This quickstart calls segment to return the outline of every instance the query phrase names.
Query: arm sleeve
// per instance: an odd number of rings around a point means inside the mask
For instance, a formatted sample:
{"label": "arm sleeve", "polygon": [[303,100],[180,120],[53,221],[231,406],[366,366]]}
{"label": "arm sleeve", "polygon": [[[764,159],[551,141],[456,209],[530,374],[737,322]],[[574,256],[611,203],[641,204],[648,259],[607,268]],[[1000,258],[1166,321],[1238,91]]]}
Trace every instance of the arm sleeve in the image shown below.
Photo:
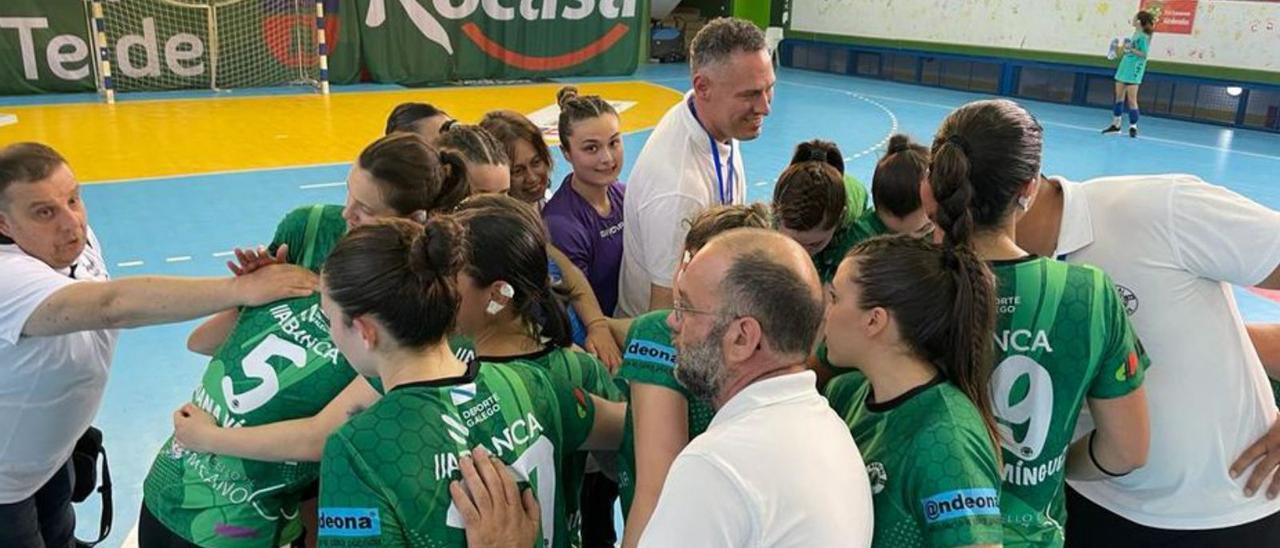
{"label": "arm sleeve", "polygon": [[665,195],[641,206],[635,220],[627,219],[626,231],[637,230],[644,250],[642,264],[652,284],[668,288],[672,286],[675,270],[679,262],[688,228],[686,221],[700,212],[703,208],[702,204],[690,197],[679,195]]}
{"label": "arm sleeve", "polygon": [[916,468],[921,473],[913,474],[907,481],[906,500],[917,523],[921,525],[928,546],[946,547],[1002,543],[1003,523],[999,507],[1000,480],[997,476],[994,449],[985,435],[979,436],[980,424],[970,428],[957,428],[953,422],[939,422],[927,428],[916,437],[911,451],[916,457]]}
{"label": "arm sleeve", "polygon": [[318,507],[318,546],[331,547],[372,546],[404,546],[404,533],[392,506],[369,468],[339,431],[331,436],[326,443],[321,462],[321,490]]}
{"label": "arm sleeve", "polygon": [[565,254],[576,267],[589,277],[589,268],[593,251],[593,243],[586,228],[568,216],[555,214],[543,217],[554,245]]}
{"label": "arm sleeve", "polygon": [[1280,213],[1222,187],[1205,183],[1194,177],[1186,176],[1171,190],[1169,227],[1181,267],[1202,277],[1243,286],[1252,286],[1266,279],[1280,264]]}
{"label": "arm sleeve", "polygon": [[665,481],[656,507],[640,539],[640,547],[645,548],[681,546],[748,546],[753,535],[749,500],[736,482],[720,467],[700,455],[683,453],[674,461]]}
{"label": "arm sleeve", "polygon": [[58,290],[79,281],[58,272],[36,259],[23,257],[5,257],[0,269],[0,277],[5,280],[0,286],[0,342],[12,345],[17,343],[28,320],[37,307]]}
{"label": "arm sleeve", "polygon": [[1095,300],[1097,309],[1096,316],[1103,325],[1103,348],[1099,357],[1100,363],[1088,393],[1090,398],[1107,399],[1125,396],[1141,386],[1150,362],[1128,318],[1113,282],[1104,272],[1094,269],[1098,281],[1095,285],[1098,296]]}

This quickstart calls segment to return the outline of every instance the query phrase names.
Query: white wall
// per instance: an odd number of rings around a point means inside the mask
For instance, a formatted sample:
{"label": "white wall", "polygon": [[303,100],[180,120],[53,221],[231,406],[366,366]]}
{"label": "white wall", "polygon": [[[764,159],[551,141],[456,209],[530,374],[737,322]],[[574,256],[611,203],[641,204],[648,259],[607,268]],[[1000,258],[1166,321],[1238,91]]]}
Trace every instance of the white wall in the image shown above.
{"label": "white wall", "polygon": [[[1133,32],[1129,22],[1138,9],[1139,0],[792,0],[791,26],[793,30],[850,36],[917,41],[1104,56],[1109,42],[1116,37],[1127,37]],[[1152,43],[1152,60],[1280,72],[1280,2],[1201,0],[1198,4],[1193,31],[1190,35],[1156,33]]]}

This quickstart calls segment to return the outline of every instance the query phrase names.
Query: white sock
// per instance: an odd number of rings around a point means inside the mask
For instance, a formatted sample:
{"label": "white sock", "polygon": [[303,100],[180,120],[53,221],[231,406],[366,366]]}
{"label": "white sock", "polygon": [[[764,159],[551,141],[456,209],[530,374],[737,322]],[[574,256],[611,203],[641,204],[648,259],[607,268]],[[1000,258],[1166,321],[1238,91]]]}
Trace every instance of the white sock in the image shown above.
{"label": "white sock", "polygon": [[1119,116],[1114,116],[1113,119],[1112,126],[1119,127],[1120,127],[1122,122],[1122,118]]}

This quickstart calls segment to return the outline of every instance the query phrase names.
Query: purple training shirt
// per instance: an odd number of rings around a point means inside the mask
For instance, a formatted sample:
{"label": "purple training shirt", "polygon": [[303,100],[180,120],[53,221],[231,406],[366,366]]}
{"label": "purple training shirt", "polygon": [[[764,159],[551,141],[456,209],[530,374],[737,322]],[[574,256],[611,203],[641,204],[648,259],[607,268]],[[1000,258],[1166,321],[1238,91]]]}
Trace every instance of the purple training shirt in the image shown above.
{"label": "purple training shirt", "polygon": [[542,210],[542,216],[548,228],[553,243],[585,274],[605,314],[612,317],[618,301],[618,287],[623,248],[623,212],[624,186],[616,181],[608,189],[611,210],[609,216],[602,216],[572,188],[569,174]]}

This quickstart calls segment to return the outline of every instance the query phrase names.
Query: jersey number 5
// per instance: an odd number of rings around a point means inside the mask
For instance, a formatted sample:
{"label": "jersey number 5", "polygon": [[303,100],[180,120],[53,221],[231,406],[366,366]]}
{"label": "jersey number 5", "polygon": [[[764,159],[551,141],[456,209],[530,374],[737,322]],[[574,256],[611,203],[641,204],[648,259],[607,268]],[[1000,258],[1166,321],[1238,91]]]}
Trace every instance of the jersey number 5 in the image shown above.
{"label": "jersey number 5", "polygon": [[241,361],[244,375],[249,378],[255,378],[261,380],[260,384],[240,394],[235,393],[234,384],[230,376],[225,376],[221,379],[224,399],[232,412],[242,415],[263,406],[279,392],[279,382],[275,368],[267,361],[271,358],[278,357],[287,360],[295,367],[302,367],[306,365],[307,354],[305,349],[295,344],[280,338],[274,334],[270,334],[247,355]]}

